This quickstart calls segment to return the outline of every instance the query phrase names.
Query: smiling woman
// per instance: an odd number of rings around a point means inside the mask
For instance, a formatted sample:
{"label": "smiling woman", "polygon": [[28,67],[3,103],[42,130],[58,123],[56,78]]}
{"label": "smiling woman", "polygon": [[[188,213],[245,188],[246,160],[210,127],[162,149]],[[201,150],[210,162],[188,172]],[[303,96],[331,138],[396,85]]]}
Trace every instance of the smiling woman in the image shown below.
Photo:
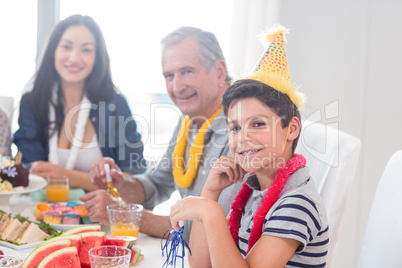
{"label": "smiling woman", "polygon": [[140,134],[136,130],[136,124],[132,117],[129,107],[123,96],[117,93],[111,77],[109,58],[102,33],[96,22],[89,16],[73,15],[58,23],[51,34],[40,65],[35,76],[32,90],[24,95],[21,101],[19,119],[19,129],[14,135],[14,142],[23,155],[22,162],[31,165],[31,173],[44,177],[68,176],[71,187],[82,188],[87,191],[95,189],[89,179],[89,171],[92,164],[102,157],[111,157],[124,171],[132,174],[141,173],[145,170],[146,166],[143,156],[143,147]]}
{"label": "smiling woman", "polygon": [[88,77],[92,71],[95,62],[96,44],[95,38],[88,28],[82,25],[74,26],[67,29],[63,35],[55,51],[55,67],[60,76],[62,85],[66,86],[69,84],[84,84],[86,77]]}

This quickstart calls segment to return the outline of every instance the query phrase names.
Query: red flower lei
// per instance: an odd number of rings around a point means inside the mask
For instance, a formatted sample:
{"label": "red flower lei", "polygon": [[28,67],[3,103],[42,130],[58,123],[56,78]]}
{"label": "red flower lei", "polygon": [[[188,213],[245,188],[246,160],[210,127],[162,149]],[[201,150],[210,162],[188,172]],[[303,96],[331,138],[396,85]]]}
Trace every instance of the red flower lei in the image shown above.
{"label": "red flower lei", "polygon": [[[306,163],[306,159],[301,155],[295,153],[292,158],[278,170],[273,182],[269,188],[265,196],[262,200],[254,216],[248,246],[247,254],[258,240],[261,237],[264,220],[268,212],[276,201],[278,200],[279,195],[283,189],[289,177],[296,171],[301,168],[305,167]],[[249,188],[246,183],[243,183],[242,187],[236,196],[231,206],[231,210],[228,222],[229,228],[236,245],[238,245],[238,234],[242,215],[242,211],[246,204],[253,190],[254,189]]]}

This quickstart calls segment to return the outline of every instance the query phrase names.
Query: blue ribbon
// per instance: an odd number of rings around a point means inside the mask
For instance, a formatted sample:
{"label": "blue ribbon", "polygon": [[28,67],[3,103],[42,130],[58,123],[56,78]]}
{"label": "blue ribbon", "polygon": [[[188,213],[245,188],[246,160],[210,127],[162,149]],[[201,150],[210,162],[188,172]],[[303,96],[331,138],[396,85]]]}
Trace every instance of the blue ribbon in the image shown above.
{"label": "blue ribbon", "polygon": [[[162,238],[161,243],[162,257],[164,257],[164,252],[166,256],[166,260],[162,267],[166,267],[171,266],[176,267],[176,258],[182,258],[182,267],[184,268],[184,261],[183,259],[185,255],[185,247],[189,250],[191,256],[191,250],[186,242],[183,237],[183,232],[184,228],[182,225],[177,232],[173,228],[165,232]],[[162,243],[165,239],[165,244]],[[181,255],[180,253],[181,250]]]}

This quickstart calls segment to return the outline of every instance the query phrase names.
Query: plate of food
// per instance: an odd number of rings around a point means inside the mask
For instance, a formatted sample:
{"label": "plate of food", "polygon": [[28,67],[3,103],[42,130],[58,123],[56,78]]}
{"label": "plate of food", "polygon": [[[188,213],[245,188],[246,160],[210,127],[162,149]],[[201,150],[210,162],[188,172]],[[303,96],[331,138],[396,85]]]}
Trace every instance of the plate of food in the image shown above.
{"label": "plate of food", "polygon": [[33,174],[29,174],[29,183],[26,187],[20,186],[13,186],[11,191],[6,191],[0,192],[0,196],[10,196],[16,194],[23,194],[28,193],[39,190],[43,188],[47,185],[47,181],[43,178],[39,176]]}
{"label": "plate of food", "polygon": [[[18,183],[14,185],[19,185],[19,186],[15,186],[8,181],[9,180],[4,179],[4,175],[0,172],[0,209],[11,213],[11,209],[9,205],[9,201],[12,196],[18,194],[23,194],[33,192],[39,190],[43,188],[47,185],[47,181],[43,178],[39,176],[33,174],[29,174],[29,184],[26,186],[21,186]],[[10,190],[7,192],[1,190],[3,190]]]}
{"label": "plate of food", "polygon": [[0,246],[0,259],[2,255],[6,255],[16,257],[20,258],[20,254],[15,250],[8,247]]}
{"label": "plate of food", "polygon": [[10,195],[19,194],[29,193],[43,188],[47,185],[47,181],[43,178],[36,175],[30,174],[29,168],[25,165],[16,160],[13,160],[7,157],[0,156],[0,196],[6,196]]}
{"label": "plate of food", "polygon": [[56,236],[60,234],[60,232],[54,228],[49,225],[44,223],[38,224],[29,220],[25,217],[18,214],[14,216],[0,211],[0,245],[6,247],[17,250],[22,250],[35,247],[42,243],[47,238],[51,236]]}
{"label": "plate of food", "polygon": [[59,230],[64,231],[80,226],[88,224],[93,224],[87,215],[87,211],[86,210],[81,202],[62,202],[58,203],[38,203],[36,207],[33,211],[34,217],[39,221],[44,222],[48,224],[53,228]]}

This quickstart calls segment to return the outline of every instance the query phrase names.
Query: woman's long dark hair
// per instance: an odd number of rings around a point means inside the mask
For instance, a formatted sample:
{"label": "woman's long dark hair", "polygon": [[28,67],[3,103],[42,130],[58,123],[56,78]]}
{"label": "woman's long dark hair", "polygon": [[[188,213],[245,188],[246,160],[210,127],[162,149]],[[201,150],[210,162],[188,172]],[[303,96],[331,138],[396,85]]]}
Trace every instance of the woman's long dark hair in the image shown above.
{"label": "woman's long dark hair", "polygon": [[[88,28],[95,38],[96,44],[96,51],[95,62],[91,74],[86,78],[85,85],[85,92],[89,100],[93,103],[98,103],[101,101],[110,101],[116,93],[115,87],[112,81],[110,66],[110,60],[103,35],[100,28],[97,24],[91,17],[77,14],[69,17],[58,23],[53,30],[48,41],[48,43],[38,70],[36,73],[32,91],[28,93],[29,102],[34,115],[40,125],[38,131],[43,133],[36,133],[38,138],[43,135],[48,139],[49,118],[48,120],[49,106],[52,96],[52,90],[55,84],[60,87],[60,77],[55,68],[55,51],[65,30],[72,26],[82,25]],[[61,115],[55,115],[58,117]]]}

